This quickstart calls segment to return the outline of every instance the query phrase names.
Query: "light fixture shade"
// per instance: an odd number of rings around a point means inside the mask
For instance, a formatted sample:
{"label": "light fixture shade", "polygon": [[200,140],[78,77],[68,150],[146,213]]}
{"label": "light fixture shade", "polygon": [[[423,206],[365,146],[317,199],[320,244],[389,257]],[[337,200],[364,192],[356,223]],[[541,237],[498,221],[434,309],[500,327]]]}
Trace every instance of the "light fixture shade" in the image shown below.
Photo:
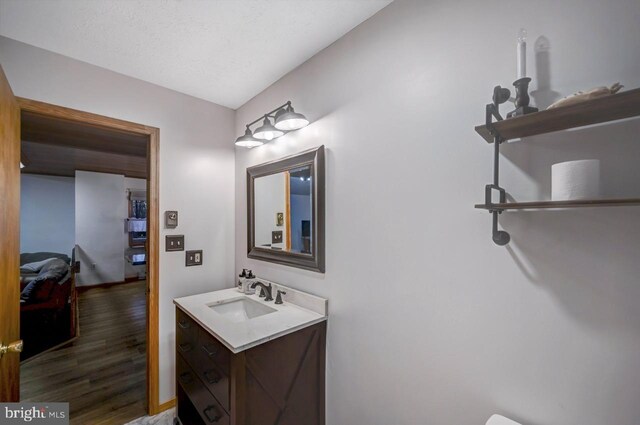
{"label": "light fixture shade", "polygon": [[21,161],[20,163],[20,169],[26,168],[25,167],[25,166]]}
{"label": "light fixture shade", "polygon": [[275,138],[282,136],[284,132],[274,127],[267,116],[264,120],[263,125],[258,128],[254,133],[255,138],[269,141]]}
{"label": "light fixture shade", "polygon": [[296,113],[293,108],[289,105],[286,110],[282,109],[276,113],[275,120],[275,127],[280,130],[286,131],[290,131],[297,130],[306,126],[310,123],[303,114]]}
{"label": "light fixture shade", "polygon": [[237,138],[235,142],[236,146],[248,148],[253,148],[265,144],[260,140],[256,139],[252,134],[250,129],[247,128],[244,135]]}

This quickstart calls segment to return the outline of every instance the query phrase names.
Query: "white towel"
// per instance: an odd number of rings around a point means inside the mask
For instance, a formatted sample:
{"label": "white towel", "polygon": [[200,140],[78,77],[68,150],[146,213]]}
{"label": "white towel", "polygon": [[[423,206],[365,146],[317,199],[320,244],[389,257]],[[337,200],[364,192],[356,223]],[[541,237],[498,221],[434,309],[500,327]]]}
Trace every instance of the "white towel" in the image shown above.
{"label": "white towel", "polygon": [[128,225],[129,232],[146,232],[147,230],[147,225],[146,220],[129,220],[129,227]]}

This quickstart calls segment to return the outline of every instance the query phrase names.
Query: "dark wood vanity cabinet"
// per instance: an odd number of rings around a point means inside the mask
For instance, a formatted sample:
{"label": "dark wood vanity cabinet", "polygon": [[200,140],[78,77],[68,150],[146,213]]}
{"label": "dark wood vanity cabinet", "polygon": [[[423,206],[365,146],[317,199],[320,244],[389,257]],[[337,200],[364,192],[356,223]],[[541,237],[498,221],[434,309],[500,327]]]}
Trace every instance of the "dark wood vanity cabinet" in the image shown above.
{"label": "dark wood vanity cabinet", "polygon": [[326,322],[319,323],[267,342],[239,353],[235,355],[206,330],[195,322],[181,308],[176,308],[176,384],[178,417],[183,425],[199,424],[232,425],[325,425],[325,354]]}

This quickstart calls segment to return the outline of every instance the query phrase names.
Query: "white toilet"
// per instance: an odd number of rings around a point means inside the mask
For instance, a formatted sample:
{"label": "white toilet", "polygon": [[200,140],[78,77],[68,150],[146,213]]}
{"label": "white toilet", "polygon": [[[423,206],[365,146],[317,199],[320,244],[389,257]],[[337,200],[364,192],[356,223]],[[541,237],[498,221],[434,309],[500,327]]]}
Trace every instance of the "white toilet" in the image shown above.
{"label": "white toilet", "polygon": [[496,414],[493,414],[486,423],[486,425],[523,425],[519,423],[500,415]]}

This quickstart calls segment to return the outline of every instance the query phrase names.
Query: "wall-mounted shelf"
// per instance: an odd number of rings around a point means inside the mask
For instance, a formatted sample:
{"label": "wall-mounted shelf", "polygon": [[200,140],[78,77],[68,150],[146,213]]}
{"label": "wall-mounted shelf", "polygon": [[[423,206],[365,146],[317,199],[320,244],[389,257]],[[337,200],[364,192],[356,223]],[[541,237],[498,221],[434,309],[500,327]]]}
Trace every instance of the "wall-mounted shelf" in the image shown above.
{"label": "wall-mounted shelf", "polygon": [[625,199],[602,199],[580,200],[558,201],[544,201],[522,202],[494,203],[488,205],[484,204],[477,204],[474,208],[500,211],[509,210],[526,210],[549,209],[584,208],[595,207],[618,206],[633,206],[640,205],[640,198],[629,198]]}
{"label": "wall-mounted shelf", "polygon": [[[492,123],[493,128],[498,132],[503,141],[542,134],[633,117],[640,115],[640,88],[599,98],[577,104],[529,114]],[[475,127],[476,132],[480,135],[489,143],[493,143],[494,138],[486,124]]]}
{"label": "wall-mounted shelf", "polygon": [[[505,211],[602,207],[625,206],[640,206],[640,198],[575,200],[561,201],[506,202],[506,190],[499,185],[499,146],[504,141],[623,119],[640,116],[640,88],[617,94],[594,99],[581,103],[504,119],[499,112],[499,105],[509,99],[509,91],[497,85],[494,89],[493,103],[486,105],[485,125],[475,126],[476,132],[488,142],[494,144],[494,170],[493,183],[485,186],[485,204],[475,204],[475,208],[490,211],[493,219],[492,233],[493,241],[499,245],[506,245],[510,240],[510,235],[506,232],[498,229],[498,215]],[[492,202],[492,195],[496,190],[499,195],[499,203]]]}

